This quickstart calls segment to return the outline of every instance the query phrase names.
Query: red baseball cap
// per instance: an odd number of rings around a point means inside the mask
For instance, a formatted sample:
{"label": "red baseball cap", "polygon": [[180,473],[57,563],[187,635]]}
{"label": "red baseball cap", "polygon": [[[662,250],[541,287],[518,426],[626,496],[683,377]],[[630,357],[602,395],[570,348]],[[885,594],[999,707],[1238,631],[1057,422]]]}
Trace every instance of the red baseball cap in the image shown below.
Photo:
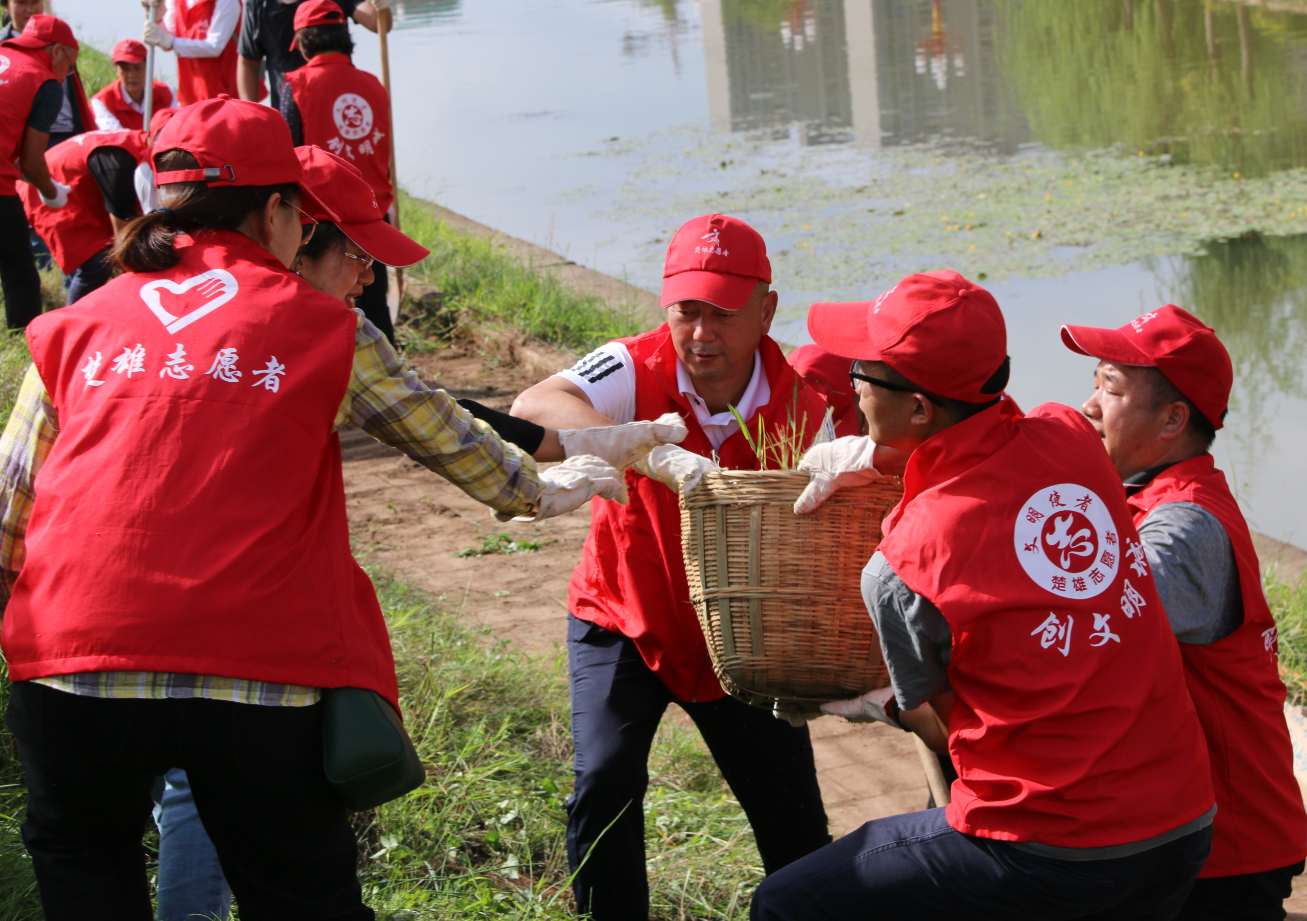
{"label": "red baseball cap", "polygon": [[850,396],[854,395],[851,385],[849,375],[852,359],[834,354],[814,344],[797,347],[787,357],[788,362],[800,376],[818,381],[837,393]]}
{"label": "red baseball cap", "polygon": [[70,27],[61,19],[47,14],[35,14],[29,18],[21,34],[7,40],[2,44],[34,49],[46,47],[51,44],[60,44],[76,49],[81,48]]}
{"label": "red baseball cap", "polygon": [[666,256],[661,301],[663,309],[687,300],[701,300],[726,310],[739,310],[745,305],[759,281],[771,282],[771,269],[763,239],[753,228],[739,219],[719,214],[710,214],[694,218],[683,225],[672,238]]}
{"label": "red baseball cap", "polygon": [[430,251],[384,221],[371,186],[351,163],[316,146],[303,146],[294,150],[304,170],[299,184],[305,196],[301,206],[313,219],[334,222],[346,236],[366,253],[385,265],[403,267],[411,266],[426,257]]}
{"label": "red baseball cap", "polygon": [[[263,186],[298,182],[303,172],[287,124],[277,110],[256,103],[238,100],[224,94],[179,109],[155,139],[153,161],[156,168],[156,186],[179,182],[204,181],[210,186]],[[189,151],[200,164],[200,168],[158,172],[158,156],[172,148]]]}
{"label": "red baseball cap", "polygon": [[112,63],[140,63],[146,60],[147,50],[143,43],[131,38],[121,40],[112,49]]}
{"label": "red baseball cap", "polygon": [[180,108],[168,106],[158,109],[153,112],[149,128],[149,134],[155,138],[164,126],[182,110]]}
{"label": "red baseball cap", "polygon": [[1078,353],[1119,364],[1155,367],[1218,429],[1223,427],[1222,417],[1227,408],[1233,381],[1233,368],[1228,352],[1213,330],[1193,315],[1173,304],[1167,304],[1116,329],[1063,325],[1060,336],[1067,347]]}
{"label": "red baseball cap", "polygon": [[[329,25],[347,25],[348,20],[341,6],[334,0],[308,0],[299,5],[296,10],[293,22],[293,27],[296,33],[301,29],[314,26]],[[290,50],[297,50],[297,34],[290,44]]]}
{"label": "red baseball cap", "polygon": [[1005,321],[992,294],[952,270],[912,274],[871,302],[812,304],[807,326],[815,343],[831,352],[884,363],[917,386],[934,395],[970,403],[987,403],[997,398],[1006,385],[1008,364]]}

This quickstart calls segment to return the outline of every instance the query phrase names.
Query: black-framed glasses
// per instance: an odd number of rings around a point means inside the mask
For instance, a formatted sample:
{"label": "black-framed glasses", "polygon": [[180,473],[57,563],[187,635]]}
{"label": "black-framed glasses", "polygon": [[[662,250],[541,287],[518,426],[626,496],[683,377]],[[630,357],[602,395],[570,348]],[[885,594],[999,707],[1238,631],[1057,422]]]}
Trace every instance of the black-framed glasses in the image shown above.
{"label": "black-framed glasses", "polygon": [[878,378],[868,376],[858,372],[859,361],[855,360],[851,364],[849,372],[851,386],[856,394],[858,381],[863,381],[867,383],[893,392],[914,393],[920,393],[927,397],[930,401],[940,406],[944,405],[942,399],[920,388],[911,386],[898,384]]}

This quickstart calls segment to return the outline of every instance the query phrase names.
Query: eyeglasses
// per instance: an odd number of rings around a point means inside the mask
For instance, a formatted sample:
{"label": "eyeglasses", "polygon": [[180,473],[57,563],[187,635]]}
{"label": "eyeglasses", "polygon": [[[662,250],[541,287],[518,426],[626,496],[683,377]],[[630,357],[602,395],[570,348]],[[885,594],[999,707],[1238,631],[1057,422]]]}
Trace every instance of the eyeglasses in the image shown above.
{"label": "eyeglasses", "polygon": [[855,370],[859,367],[859,361],[855,360],[851,365],[849,372],[851,386],[856,394],[858,381],[863,381],[867,383],[893,392],[914,393],[920,393],[927,397],[930,401],[940,406],[944,405],[942,399],[928,392],[916,387],[897,384],[889,381],[864,375]]}
{"label": "eyeglasses", "polygon": [[309,230],[307,234],[302,236],[301,241],[301,246],[308,243],[312,238],[320,222],[307,213],[287,200],[283,199],[283,203],[291,207],[299,213],[310,222],[308,226]]}
{"label": "eyeglasses", "polygon": [[363,255],[359,255],[342,250],[342,254],[349,258],[363,262],[363,270],[366,270],[374,264],[375,258],[365,254]]}

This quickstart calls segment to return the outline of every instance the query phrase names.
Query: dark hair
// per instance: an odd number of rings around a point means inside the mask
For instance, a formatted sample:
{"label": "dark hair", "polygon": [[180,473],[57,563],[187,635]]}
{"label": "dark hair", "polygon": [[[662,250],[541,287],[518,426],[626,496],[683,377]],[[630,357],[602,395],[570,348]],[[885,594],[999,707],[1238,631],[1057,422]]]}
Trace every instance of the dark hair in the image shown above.
{"label": "dark hair", "polygon": [[302,55],[307,59],[322,53],[338,52],[347,55],[352,55],[353,45],[347,24],[325,24],[327,25],[309,26],[298,30],[296,34],[296,43]]}
{"label": "dark hair", "polygon": [[[1204,450],[1209,450],[1216,437],[1216,427],[1158,368],[1148,366],[1146,375],[1151,391],[1152,405],[1156,407],[1175,402],[1182,402],[1189,407],[1189,422],[1187,427],[1193,432],[1202,443]],[[1228,410],[1221,413],[1222,422]]]}
{"label": "dark hair", "polygon": [[298,256],[317,259],[331,251],[344,248],[347,238],[337,225],[329,221],[320,221],[315,225],[305,225],[302,229],[305,234],[309,233],[309,228],[314,227],[312,236],[307,243],[302,244]]}
{"label": "dark hair", "polygon": [[[175,266],[181,259],[175,248],[175,241],[180,234],[207,228],[234,230],[251,214],[262,209],[274,194],[280,194],[284,202],[293,203],[299,201],[299,188],[293,183],[263,186],[209,187],[204,181],[167,184],[164,191],[166,208],[133,219],[127,224],[111,251],[110,260],[123,271],[140,273],[160,271]],[[192,154],[179,148],[159,153],[156,163],[160,172],[199,168],[198,162]]]}

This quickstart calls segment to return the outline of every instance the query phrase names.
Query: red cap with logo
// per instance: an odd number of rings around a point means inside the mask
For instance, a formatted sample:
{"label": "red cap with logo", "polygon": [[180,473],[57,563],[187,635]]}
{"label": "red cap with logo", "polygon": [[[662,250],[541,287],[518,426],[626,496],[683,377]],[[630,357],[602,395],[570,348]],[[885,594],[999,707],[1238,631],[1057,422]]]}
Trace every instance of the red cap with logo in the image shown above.
{"label": "red cap with logo", "polygon": [[1005,323],[997,302],[990,293],[952,270],[910,275],[872,302],[812,304],[807,325],[814,341],[828,351],[870,361],[881,361],[918,387],[934,395],[970,403],[986,403],[998,398],[1006,384],[1008,363]]}
{"label": "red cap with logo", "polygon": [[371,186],[352,163],[316,146],[303,146],[294,150],[305,171],[299,183],[304,195],[301,208],[314,219],[333,222],[352,241],[368,255],[385,265],[403,267],[411,266],[426,257],[430,251],[384,221]]}
{"label": "red cap with logo", "polygon": [[76,49],[81,48],[70,27],[62,20],[54,16],[43,14],[35,14],[29,18],[21,34],[6,40],[1,44],[34,49],[43,48],[51,44],[60,44]]}
{"label": "red cap with logo", "polygon": [[[328,25],[347,25],[347,19],[343,10],[336,0],[308,0],[299,5],[296,10],[293,22],[293,27],[296,33],[301,29],[315,26]],[[290,50],[297,50],[297,34],[290,45]]]}
{"label": "red cap with logo", "polygon": [[112,48],[112,63],[128,63],[135,64],[144,62],[147,56],[147,51],[143,43],[134,39],[123,39]]}
{"label": "red cap with logo", "polygon": [[[155,138],[153,160],[156,170],[156,186],[179,182],[204,181],[210,186],[263,186],[298,182],[303,172],[286,122],[277,110],[255,103],[234,99],[225,94],[179,109]],[[172,149],[187,150],[197,159],[200,168],[158,172],[158,156]]]}
{"label": "red cap with logo", "polygon": [[719,214],[710,214],[694,218],[682,226],[671,239],[666,256],[661,302],[663,309],[684,301],[699,300],[727,310],[739,310],[745,305],[759,281],[771,283],[771,269],[763,239],[753,228],[739,219]]}
{"label": "red cap with logo", "polygon": [[1193,315],[1175,305],[1167,304],[1116,329],[1064,325],[1060,332],[1064,344],[1075,352],[1118,364],[1155,367],[1218,429],[1222,428],[1233,380],[1233,368],[1228,352],[1213,330]]}

